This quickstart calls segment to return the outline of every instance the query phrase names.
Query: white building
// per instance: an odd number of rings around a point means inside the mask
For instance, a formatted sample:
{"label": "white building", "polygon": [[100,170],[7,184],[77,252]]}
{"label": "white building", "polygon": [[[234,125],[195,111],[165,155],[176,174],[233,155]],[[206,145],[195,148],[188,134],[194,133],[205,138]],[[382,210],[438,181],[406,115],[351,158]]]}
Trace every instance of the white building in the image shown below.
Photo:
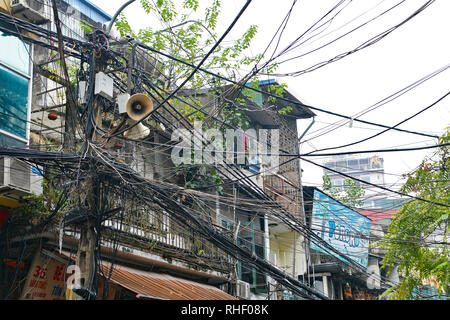
{"label": "white building", "polygon": [[[375,154],[370,155],[359,155],[335,156],[330,160],[326,161],[324,165],[332,170],[338,171],[357,179],[377,185],[385,185],[384,172],[384,162],[383,158]],[[355,181],[357,185],[361,185],[365,189],[365,193],[363,203],[363,207],[369,209],[382,208],[386,199],[384,195],[380,193],[380,189],[375,188],[361,182]],[[328,175],[331,181],[332,186],[344,192],[344,182],[347,178],[335,172],[328,170],[324,170],[324,174]]]}

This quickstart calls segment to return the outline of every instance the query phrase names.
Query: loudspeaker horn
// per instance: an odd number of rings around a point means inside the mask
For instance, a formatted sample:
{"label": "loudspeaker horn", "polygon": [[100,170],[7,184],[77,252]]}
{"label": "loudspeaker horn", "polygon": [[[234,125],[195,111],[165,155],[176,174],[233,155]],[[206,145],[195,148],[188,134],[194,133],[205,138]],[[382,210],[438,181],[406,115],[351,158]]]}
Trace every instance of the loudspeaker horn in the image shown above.
{"label": "loudspeaker horn", "polygon": [[[142,139],[149,135],[150,133],[150,129],[141,123],[140,123],[131,129],[124,132],[124,136],[127,138],[134,139]],[[129,122],[130,125],[135,123],[135,121],[131,120]]]}
{"label": "loudspeaker horn", "polygon": [[153,110],[153,103],[151,99],[147,95],[138,93],[131,96],[127,102],[126,107],[126,111],[130,119],[137,121],[141,120],[143,117]]}

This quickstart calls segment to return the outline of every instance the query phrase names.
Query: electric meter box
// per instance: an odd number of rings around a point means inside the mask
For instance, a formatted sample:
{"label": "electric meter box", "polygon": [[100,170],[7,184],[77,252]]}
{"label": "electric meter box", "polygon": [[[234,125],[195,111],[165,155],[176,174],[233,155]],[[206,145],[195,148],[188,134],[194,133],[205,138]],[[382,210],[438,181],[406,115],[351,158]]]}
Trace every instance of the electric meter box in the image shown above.
{"label": "electric meter box", "polygon": [[87,82],[85,81],[79,81],[78,84],[78,102],[79,104],[83,104],[87,102],[86,100],[87,100],[86,92],[87,88]]}
{"label": "electric meter box", "polygon": [[102,72],[98,72],[95,77],[95,83],[94,94],[97,94],[109,100],[113,100],[113,79],[108,76]]}
{"label": "electric meter box", "polygon": [[126,105],[127,107],[127,103],[130,98],[130,94],[126,93],[122,94],[119,94],[117,97],[117,102],[120,115],[127,112]]}

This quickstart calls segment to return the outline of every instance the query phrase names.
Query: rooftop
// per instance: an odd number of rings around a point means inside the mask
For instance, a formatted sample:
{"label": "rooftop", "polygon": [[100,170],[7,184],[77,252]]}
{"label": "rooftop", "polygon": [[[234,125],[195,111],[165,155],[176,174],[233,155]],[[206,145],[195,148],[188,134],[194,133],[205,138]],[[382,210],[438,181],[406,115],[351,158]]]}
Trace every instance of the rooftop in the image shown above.
{"label": "rooftop", "polygon": [[103,10],[94,4],[87,0],[62,0],[65,2],[76,9],[88,16],[96,22],[105,23],[111,20],[112,16],[107,13]]}

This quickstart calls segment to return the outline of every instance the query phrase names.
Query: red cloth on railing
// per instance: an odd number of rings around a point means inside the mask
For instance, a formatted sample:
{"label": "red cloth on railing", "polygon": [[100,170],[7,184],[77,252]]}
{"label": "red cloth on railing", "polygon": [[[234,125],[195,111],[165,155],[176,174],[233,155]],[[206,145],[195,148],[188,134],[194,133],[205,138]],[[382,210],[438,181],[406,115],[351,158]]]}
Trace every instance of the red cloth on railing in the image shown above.
{"label": "red cloth on railing", "polygon": [[0,230],[1,228],[9,213],[9,212],[2,210],[0,210]]}

